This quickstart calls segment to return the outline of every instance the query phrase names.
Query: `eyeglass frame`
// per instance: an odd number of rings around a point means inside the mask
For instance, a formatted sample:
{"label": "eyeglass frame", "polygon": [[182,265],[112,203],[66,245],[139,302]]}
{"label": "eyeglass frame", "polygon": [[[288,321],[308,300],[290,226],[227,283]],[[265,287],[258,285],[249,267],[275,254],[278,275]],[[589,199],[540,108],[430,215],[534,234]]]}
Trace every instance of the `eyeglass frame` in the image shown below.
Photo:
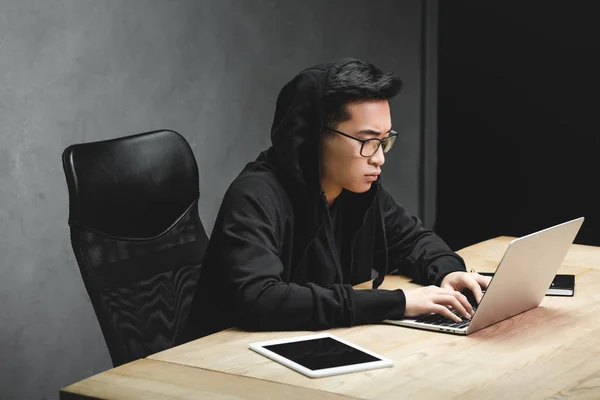
{"label": "eyeglass frame", "polygon": [[[397,138],[398,134],[396,131],[392,130],[389,131],[389,136],[384,139],[375,138],[365,139],[360,139],[345,133],[329,127],[325,129],[332,131],[341,135],[355,140],[361,142],[360,155],[366,158],[371,157],[377,153],[379,149],[382,145],[393,137]],[[362,154],[364,147],[365,143],[370,141],[378,141],[379,145],[371,155],[366,156]]]}

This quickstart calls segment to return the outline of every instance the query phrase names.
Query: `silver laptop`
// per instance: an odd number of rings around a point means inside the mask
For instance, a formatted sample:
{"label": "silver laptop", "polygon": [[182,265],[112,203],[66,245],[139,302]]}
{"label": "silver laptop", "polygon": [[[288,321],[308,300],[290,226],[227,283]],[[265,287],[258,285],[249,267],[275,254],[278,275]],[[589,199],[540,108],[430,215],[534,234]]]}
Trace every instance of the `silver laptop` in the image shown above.
{"label": "silver laptop", "polygon": [[383,322],[404,326],[467,335],[538,306],[543,299],[576,236],[585,218],[581,217],[576,219],[512,240],[507,248],[487,289],[479,305],[475,307],[473,317],[458,323],[438,314],[429,314],[414,318],[398,320],[387,320]]}

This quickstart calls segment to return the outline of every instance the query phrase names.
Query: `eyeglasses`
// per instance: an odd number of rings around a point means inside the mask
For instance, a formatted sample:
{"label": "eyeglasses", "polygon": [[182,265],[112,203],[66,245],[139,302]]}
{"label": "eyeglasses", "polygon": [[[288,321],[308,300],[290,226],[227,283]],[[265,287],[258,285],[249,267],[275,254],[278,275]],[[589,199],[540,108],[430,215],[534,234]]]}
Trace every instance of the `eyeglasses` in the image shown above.
{"label": "eyeglasses", "polygon": [[327,128],[328,130],[332,131],[341,135],[355,140],[361,143],[360,155],[364,157],[371,157],[378,151],[380,146],[383,146],[383,152],[386,153],[392,148],[396,140],[398,133],[392,130],[389,131],[389,135],[387,138],[383,139],[374,138],[370,139],[359,139],[340,131],[336,130],[332,128]]}

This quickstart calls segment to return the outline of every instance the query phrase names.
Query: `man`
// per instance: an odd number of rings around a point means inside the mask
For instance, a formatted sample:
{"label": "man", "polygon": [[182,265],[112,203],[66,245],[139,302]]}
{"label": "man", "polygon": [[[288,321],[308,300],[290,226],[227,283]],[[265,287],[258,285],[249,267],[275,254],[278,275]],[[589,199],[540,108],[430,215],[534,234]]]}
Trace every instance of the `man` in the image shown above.
{"label": "man", "polygon": [[[433,232],[423,227],[418,219],[409,215],[382,186],[380,172],[385,160],[384,153],[390,150],[398,135],[392,129],[389,102],[400,90],[401,80],[369,64],[353,59],[345,59],[333,64],[323,64],[306,69],[285,85],[279,94],[271,134],[272,146],[246,167],[230,186],[224,197],[207,249],[190,316],[192,335],[198,337],[232,326],[253,330],[315,330],[372,323],[433,312],[460,321],[448,308],[454,308],[467,319],[473,309],[460,290],[471,289],[478,302],[490,278],[466,272],[464,262]],[[386,274],[396,270],[410,276],[418,283],[430,286],[408,291],[377,289]],[[355,290],[351,286],[371,279],[372,268],[378,275],[371,290]]]}

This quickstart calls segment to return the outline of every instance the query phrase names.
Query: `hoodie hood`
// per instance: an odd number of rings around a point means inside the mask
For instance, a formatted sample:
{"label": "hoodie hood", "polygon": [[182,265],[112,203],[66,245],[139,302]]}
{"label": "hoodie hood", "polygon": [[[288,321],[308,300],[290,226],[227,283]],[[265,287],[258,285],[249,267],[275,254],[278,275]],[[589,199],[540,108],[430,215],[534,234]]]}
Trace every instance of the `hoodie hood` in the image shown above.
{"label": "hoodie hood", "polygon": [[269,160],[292,186],[308,195],[321,192],[320,165],[320,136],[326,125],[323,106],[327,85],[330,78],[340,67],[349,63],[363,63],[359,59],[345,58],[335,63],[319,64],[306,69],[301,72],[284,86],[278,96],[271,132],[272,147],[268,150]]}

